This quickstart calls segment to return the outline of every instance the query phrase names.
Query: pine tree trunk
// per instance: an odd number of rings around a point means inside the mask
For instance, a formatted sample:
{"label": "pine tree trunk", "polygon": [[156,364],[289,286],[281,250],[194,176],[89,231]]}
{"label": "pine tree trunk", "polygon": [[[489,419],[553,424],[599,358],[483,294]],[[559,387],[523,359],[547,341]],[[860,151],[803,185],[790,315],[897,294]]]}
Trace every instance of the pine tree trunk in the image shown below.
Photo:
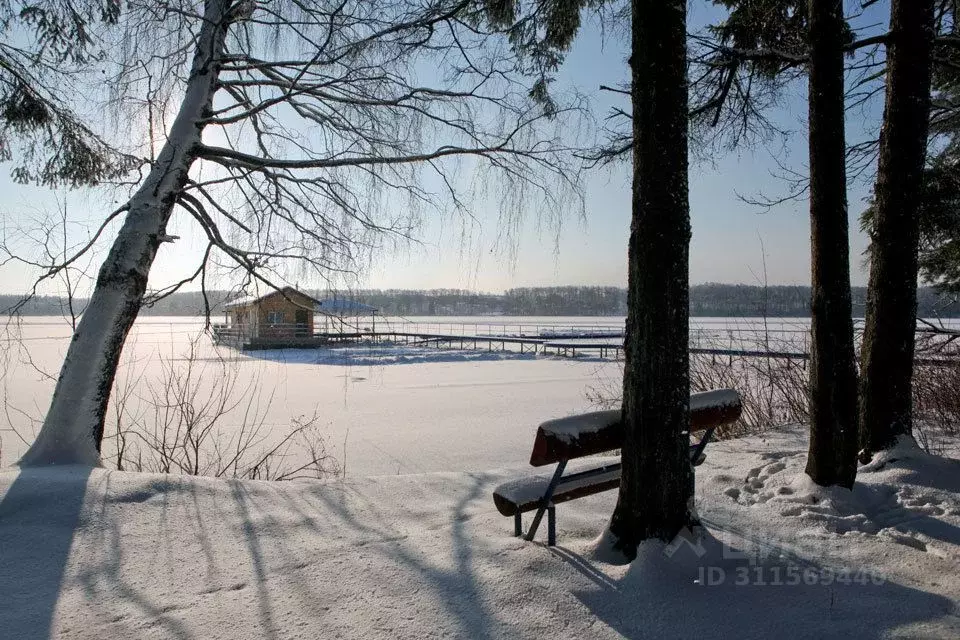
{"label": "pine tree trunk", "polygon": [[856,476],[857,419],[857,392],[852,319],[845,164],[843,36],[843,0],[809,0],[810,61],[809,66],[809,154],[810,179],[812,335],[810,385],[810,439],[806,473],[819,485],[852,487]]}
{"label": "pine tree trunk", "polygon": [[933,0],[891,0],[891,34],[888,48],[886,97],[875,197],[875,215],[870,257],[870,273],[863,344],[860,408],[860,437],[861,457],[865,462],[877,451],[892,447],[899,435],[912,433],[912,406],[911,385],[913,376],[919,229],[917,206],[925,159],[929,120],[932,42],[934,37]]}
{"label": "pine tree trunk", "polygon": [[688,257],[690,234],[688,195],[686,46],[686,0],[633,0],[632,77],[633,96],[634,166],[632,217],[628,259],[628,313],[626,330],[623,405],[624,444],[622,450],[622,474],[618,502],[610,524],[614,547],[628,558],[635,557],[637,544],[646,539],[671,540],[683,527],[695,524],[690,502],[693,495],[693,472],[688,457],[689,370],[688,353]]}
{"label": "pine tree trunk", "polygon": [[146,288],[149,272],[158,248],[165,236],[166,226],[178,196],[187,179],[204,126],[202,120],[210,111],[228,24],[225,16],[230,0],[206,0],[204,23],[198,36],[191,73],[183,100],[166,142],[142,185],[128,203],[125,220],[98,275],[94,292],[70,343],[46,418],[35,441],[20,461],[21,465],[70,464],[98,465],[105,415],[121,352],[128,333],[139,311]]}

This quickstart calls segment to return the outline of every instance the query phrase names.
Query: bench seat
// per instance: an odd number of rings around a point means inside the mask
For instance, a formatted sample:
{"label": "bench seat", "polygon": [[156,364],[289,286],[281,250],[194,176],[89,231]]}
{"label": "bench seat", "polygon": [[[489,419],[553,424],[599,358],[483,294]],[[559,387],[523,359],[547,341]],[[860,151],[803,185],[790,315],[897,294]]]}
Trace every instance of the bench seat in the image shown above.
{"label": "bench seat", "polygon": [[[524,477],[501,484],[496,488],[493,497],[496,508],[503,516],[510,516],[538,509],[553,476],[544,474]],[[552,496],[552,503],[560,503],[619,487],[621,463],[612,461],[604,465],[590,468],[562,477]]]}
{"label": "bench seat", "polygon": [[[598,458],[602,463],[562,476],[552,494],[551,502],[557,504],[620,487],[621,465],[617,457]],[[539,507],[552,479],[552,475],[541,474],[521,478],[501,484],[495,489],[493,497],[496,508],[503,516],[510,516],[534,510]],[[701,453],[697,460],[692,461],[693,466],[697,466],[705,460],[705,455]],[[691,456],[695,451],[698,445],[690,445]]]}

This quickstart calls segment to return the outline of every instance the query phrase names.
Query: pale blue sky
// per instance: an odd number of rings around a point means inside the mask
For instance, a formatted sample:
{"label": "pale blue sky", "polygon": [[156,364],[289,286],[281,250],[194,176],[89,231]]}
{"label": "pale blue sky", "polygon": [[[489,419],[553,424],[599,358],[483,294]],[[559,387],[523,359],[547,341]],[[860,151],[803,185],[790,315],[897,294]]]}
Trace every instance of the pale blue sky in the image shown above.
{"label": "pale blue sky", "polygon": [[[453,219],[426,221],[420,238],[424,244],[381,253],[355,286],[382,288],[462,288],[497,291],[516,286],[544,286],[568,284],[626,285],[626,243],[630,216],[630,178],[627,164],[595,171],[587,181],[586,218],[567,217],[558,231],[553,224],[538,225],[535,214],[528,215],[508,252],[497,240],[497,211],[478,210],[479,225],[466,229]],[[768,149],[746,149],[691,166],[690,199],[693,232],[690,269],[691,282],[760,283],[766,254],[766,277],[771,284],[804,284],[809,282],[809,226],[806,201],[790,202],[764,214],[744,203],[736,195],[781,194],[787,188],[773,173],[777,167]],[[613,38],[603,39],[595,24],[587,24],[561,72],[561,83],[571,84],[589,96],[599,118],[617,97],[597,90],[600,84],[615,85],[627,76],[623,47]],[[789,90],[782,109],[775,114],[779,122],[793,131],[785,147],[775,142],[780,160],[802,172],[806,162],[805,88],[802,84]],[[55,209],[55,195],[46,190],[11,183],[7,165],[0,167],[0,211],[7,226],[34,214],[39,209]],[[161,286],[193,270],[203,241],[181,226],[182,240],[162,248],[151,277],[152,286]],[[854,285],[866,282],[861,256],[867,242],[856,226],[869,186],[851,183],[849,194],[851,225],[851,272]],[[74,193],[67,196],[71,212],[88,219],[113,208],[99,193]],[[864,113],[858,111],[848,122],[848,140],[858,139],[880,119],[882,99]],[[28,273],[21,268],[0,268],[0,292],[19,292],[29,285]],[[692,1],[691,25],[709,20],[716,12]]]}
{"label": "pale blue sky", "polygon": [[[690,166],[690,203],[693,234],[690,255],[690,278],[692,283],[715,282],[757,284],[764,280],[764,253],[767,279],[770,284],[808,284],[810,275],[808,204],[806,200],[786,203],[764,214],[737,196],[778,196],[787,192],[772,154],[797,171],[805,172],[807,154],[805,82],[787,90],[783,106],[775,115],[778,123],[794,132],[786,142],[774,141],[770,149],[745,149]],[[495,291],[513,286],[545,286],[557,284],[626,285],[626,253],[630,214],[630,176],[627,164],[597,171],[588,181],[586,220],[566,219],[555,251],[553,228],[538,234],[534,220],[527,220],[513,262],[492,251],[495,229],[486,228],[478,244],[483,249],[460,260],[458,250],[460,238],[449,232],[443,237],[435,227],[424,239],[434,243],[406,255],[383,260],[370,272],[369,285],[383,287],[442,287],[457,286]],[[589,95],[599,118],[618,97],[597,90],[601,84],[612,86],[628,77],[623,44],[608,36],[605,40],[595,24],[587,24],[565,63],[561,77]],[[858,229],[858,217],[869,194],[869,184],[849,184],[851,276],[855,286],[866,282],[862,255],[868,240]],[[849,115],[847,141],[861,140],[865,132],[877,126],[882,113],[882,95],[865,110]],[[710,5],[690,1],[690,28],[715,20],[720,13]],[[887,8],[884,1],[854,23],[869,35],[871,26],[885,19]],[[848,2],[848,14],[860,3]]]}

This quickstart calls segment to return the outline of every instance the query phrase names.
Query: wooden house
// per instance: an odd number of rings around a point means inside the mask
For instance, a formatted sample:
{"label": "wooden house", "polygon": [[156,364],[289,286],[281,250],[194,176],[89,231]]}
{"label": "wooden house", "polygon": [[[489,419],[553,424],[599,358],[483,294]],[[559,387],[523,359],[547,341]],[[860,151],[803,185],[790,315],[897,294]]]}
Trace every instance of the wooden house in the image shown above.
{"label": "wooden house", "polygon": [[274,291],[259,297],[248,296],[230,301],[224,305],[226,320],[226,328],[232,336],[242,339],[275,339],[312,338],[314,331],[314,320],[315,310],[320,301],[291,287],[285,287],[278,291]]}
{"label": "wooden house", "polygon": [[286,287],[258,297],[247,296],[229,301],[224,305],[225,323],[214,327],[215,335],[218,341],[233,344],[243,349],[259,349],[320,346],[329,342],[360,338],[367,332],[375,331],[375,324],[360,327],[357,320],[361,317],[375,318],[378,309],[354,301],[333,299],[321,301],[292,287]]}

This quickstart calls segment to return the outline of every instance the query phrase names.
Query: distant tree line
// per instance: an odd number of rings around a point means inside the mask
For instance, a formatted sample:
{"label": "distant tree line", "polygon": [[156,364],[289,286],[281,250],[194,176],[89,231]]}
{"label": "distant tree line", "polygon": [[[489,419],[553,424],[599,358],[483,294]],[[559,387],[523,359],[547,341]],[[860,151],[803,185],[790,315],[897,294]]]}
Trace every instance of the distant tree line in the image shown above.
{"label": "distant tree line", "polygon": [[[530,315],[564,316],[581,315],[624,315],[626,311],[626,289],[614,287],[586,286],[560,286],[556,287],[528,287],[511,289],[501,294],[483,293],[453,289],[417,290],[362,290],[347,295],[381,310],[386,315],[408,316],[435,315],[475,315],[492,314],[517,316]],[[321,297],[329,294],[317,294]]]}
{"label": "distant tree line", "polygon": [[[809,317],[811,293],[809,286],[770,286],[765,288],[760,286],[719,284],[693,285],[690,290],[690,316],[746,317]],[[917,293],[917,315],[926,318],[942,317],[947,318],[960,317],[960,304],[956,295],[938,291],[935,287],[919,287]],[[851,287],[853,317],[864,317],[867,293],[866,287]]]}
{"label": "distant tree line", "polygon": [[[489,315],[522,316],[618,316],[626,315],[627,293],[625,288],[597,286],[516,287],[500,294],[456,289],[408,290],[404,289],[366,290],[333,293],[314,290],[306,292],[320,299],[335,297],[355,300],[375,307],[388,316],[466,316]],[[759,286],[710,283],[692,286],[690,290],[690,316],[699,317],[810,317],[810,288],[806,286]],[[204,304],[201,292],[177,292],[141,310],[144,315],[165,316],[184,316],[203,315]],[[955,295],[939,293],[932,286],[918,289],[918,315],[927,318],[937,317],[950,318],[960,317],[960,303]],[[69,313],[65,300],[54,296],[36,296],[20,309],[23,315],[63,315]],[[852,294],[854,315],[861,318],[865,309],[866,287],[853,287]],[[220,311],[229,294],[224,291],[209,291],[207,296],[215,313]],[[0,308],[9,308],[19,300],[18,296],[0,294]],[[86,300],[75,300],[74,308],[79,314],[85,306]]]}

